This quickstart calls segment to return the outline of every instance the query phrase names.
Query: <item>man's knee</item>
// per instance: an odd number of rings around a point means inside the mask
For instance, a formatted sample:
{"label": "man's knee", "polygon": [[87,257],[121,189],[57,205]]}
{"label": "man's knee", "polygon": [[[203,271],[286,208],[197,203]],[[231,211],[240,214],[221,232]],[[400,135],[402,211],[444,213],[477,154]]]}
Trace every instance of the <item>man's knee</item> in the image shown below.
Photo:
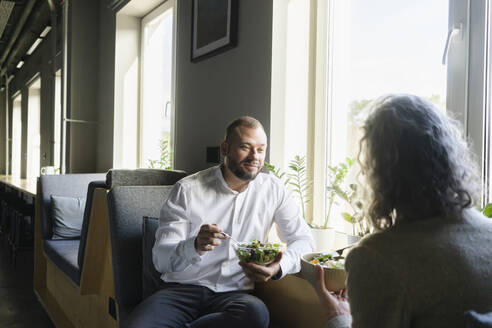
{"label": "man's knee", "polygon": [[266,306],[260,299],[254,296],[246,294],[240,300],[241,305],[240,318],[240,322],[244,324],[245,327],[257,327],[259,328],[268,327],[270,319],[268,308]]}

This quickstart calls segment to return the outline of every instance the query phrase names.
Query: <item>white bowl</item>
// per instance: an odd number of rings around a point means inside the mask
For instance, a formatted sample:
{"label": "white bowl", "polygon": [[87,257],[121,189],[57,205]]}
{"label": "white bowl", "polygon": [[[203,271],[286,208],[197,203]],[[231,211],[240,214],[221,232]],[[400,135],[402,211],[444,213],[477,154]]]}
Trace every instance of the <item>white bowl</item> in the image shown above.
{"label": "white bowl", "polygon": [[[346,288],[346,281],[347,275],[344,269],[333,268],[329,268],[323,267],[325,275],[325,282],[326,288],[330,291],[337,292],[345,288]],[[316,264],[309,263],[316,255],[323,254],[332,254],[325,252],[322,253],[318,252],[313,253],[308,253],[301,256],[301,269],[300,276],[312,284],[314,288],[317,288],[317,277]],[[334,253],[332,255],[338,256],[338,254]]]}

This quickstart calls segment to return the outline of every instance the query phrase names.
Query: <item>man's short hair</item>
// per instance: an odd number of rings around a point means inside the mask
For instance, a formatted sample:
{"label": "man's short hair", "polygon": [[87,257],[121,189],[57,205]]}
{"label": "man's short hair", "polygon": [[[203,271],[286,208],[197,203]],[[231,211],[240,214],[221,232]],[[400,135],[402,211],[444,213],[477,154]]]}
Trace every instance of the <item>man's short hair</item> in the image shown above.
{"label": "man's short hair", "polygon": [[252,129],[261,128],[264,132],[264,128],[262,124],[256,119],[252,117],[248,116],[242,116],[234,120],[227,126],[226,131],[225,138],[224,138],[226,142],[229,142],[231,137],[234,132],[235,128],[239,126],[244,126],[248,128],[254,128]]}

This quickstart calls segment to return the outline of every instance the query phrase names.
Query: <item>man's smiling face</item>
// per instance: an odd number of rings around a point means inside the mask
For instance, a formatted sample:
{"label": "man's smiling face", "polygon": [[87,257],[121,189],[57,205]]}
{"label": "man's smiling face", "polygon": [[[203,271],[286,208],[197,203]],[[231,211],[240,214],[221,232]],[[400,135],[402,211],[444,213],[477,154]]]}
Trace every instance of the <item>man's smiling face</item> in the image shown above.
{"label": "man's smiling face", "polygon": [[224,157],[224,165],[229,170],[239,179],[245,181],[251,181],[257,176],[263,166],[267,147],[267,138],[265,133],[262,128],[249,128],[245,126],[237,126],[235,131],[231,136],[229,141],[224,141],[221,150]]}

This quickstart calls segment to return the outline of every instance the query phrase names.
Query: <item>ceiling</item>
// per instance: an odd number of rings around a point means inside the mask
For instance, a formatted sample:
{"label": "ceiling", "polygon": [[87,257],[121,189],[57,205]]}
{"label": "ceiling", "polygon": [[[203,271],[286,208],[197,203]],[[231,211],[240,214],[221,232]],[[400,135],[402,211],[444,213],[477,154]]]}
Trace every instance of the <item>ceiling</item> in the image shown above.
{"label": "ceiling", "polygon": [[0,3],[0,57],[4,54],[8,44],[14,33],[16,26],[20,21],[21,16],[29,0],[13,0],[7,1],[1,0]]}
{"label": "ceiling", "polygon": [[13,1],[1,1],[0,4],[0,36],[2,36],[3,32],[4,32],[10,17],[15,6],[15,2]]}
{"label": "ceiling", "polygon": [[50,25],[50,8],[60,4],[60,0],[0,0],[0,68],[2,73],[15,74],[16,65],[19,61],[27,58],[26,52],[46,26]]}

